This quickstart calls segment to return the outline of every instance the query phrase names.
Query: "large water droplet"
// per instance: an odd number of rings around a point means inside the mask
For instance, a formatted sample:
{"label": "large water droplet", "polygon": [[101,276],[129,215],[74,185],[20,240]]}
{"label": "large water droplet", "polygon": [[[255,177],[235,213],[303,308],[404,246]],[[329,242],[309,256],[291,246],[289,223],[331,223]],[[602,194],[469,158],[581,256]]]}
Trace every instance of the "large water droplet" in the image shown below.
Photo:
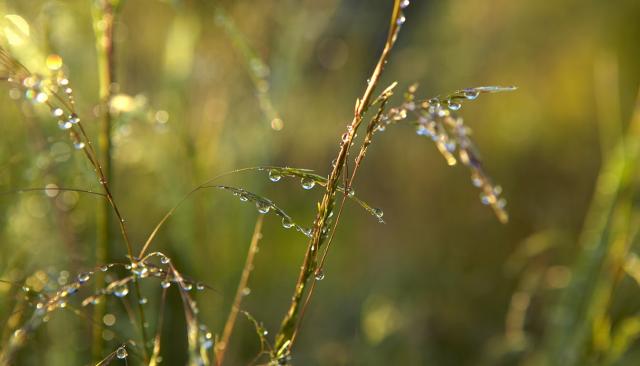
{"label": "large water droplet", "polygon": [[269,179],[273,182],[277,182],[281,180],[282,176],[280,173],[275,170],[270,170],[269,173]]}
{"label": "large water droplet", "polygon": [[479,92],[475,90],[465,90],[464,93],[465,98],[469,100],[474,100],[479,96]]}
{"label": "large water droplet", "polygon": [[306,177],[301,179],[301,185],[303,189],[309,190],[313,188],[315,186],[316,182],[312,178],[308,178]]}
{"label": "large water droplet", "polygon": [[461,103],[455,102],[453,101],[449,101],[448,104],[448,108],[451,110],[456,111],[461,109],[462,105]]}
{"label": "large water droplet", "polygon": [[288,229],[294,226],[294,224],[292,220],[291,219],[287,217],[283,217],[282,220],[282,226],[286,229]]}
{"label": "large water droplet", "polygon": [[257,202],[256,203],[256,207],[259,213],[265,214],[268,213],[271,207],[271,205],[265,202],[259,201]]}
{"label": "large water droplet", "polygon": [[52,111],[52,115],[55,117],[61,117],[64,113],[63,109],[59,108],[54,108]]}
{"label": "large water droplet", "polygon": [[374,215],[379,219],[383,219],[382,218],[384,214],[383,210],[379,208],[373,208],[372,210]]}
{"label": "large water droplet", "polygon": [[61,130],[67,130],[71,128],[73,124],[68,121],[66,121],[60,120],[59,122],[58,120],[58,125]]}
{"label": "large water droplet", "polygon": [[87,282],[90,278],[91,277],[91,273],[89,272],[83,272],[85,273],[81,273],[77,276],[78,282],[83,283]]}
{"label": "large water droplet", "polygon": [[116,357],[119,359],[124,359],[128,357],[128,353],[125,347],[123,346],[122,346],[118,348],[116,352]]}
{"label": "large water droplet", "polygon": [[113,294],[117,297],[121,298],[126,296],[129,292],[129,289],[127,284],[125,283],[126,284],[121,284],[114,287],[113,290]]}

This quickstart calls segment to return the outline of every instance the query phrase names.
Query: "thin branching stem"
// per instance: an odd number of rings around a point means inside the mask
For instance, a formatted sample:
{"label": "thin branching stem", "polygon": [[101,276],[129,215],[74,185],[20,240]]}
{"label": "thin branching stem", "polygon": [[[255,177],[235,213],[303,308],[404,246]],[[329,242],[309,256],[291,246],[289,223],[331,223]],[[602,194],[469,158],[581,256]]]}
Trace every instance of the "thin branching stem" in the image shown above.
{"label": "thin branching stem", "polygon": [[289,308],[281,324],[280,330],[276,336],[275,343],[276,357],[282,357],[288,355],[293,345],[293,337],[297,327],[298,319],[303,297],[310,279],[316,268],[319,247],[324,239],[326,226],[335,202],[335,196],[338,186],[338,181],[343,171],[351,145],[365,113],[371,104],[372,96],[381,76],[390,53],[396,39],[399,28],[398,20],[401,15],[401,0],[394,0],[388,35],[384,48],[372,73],[362,97],[356,100],[354,116],[348,127],[336,159],[336,163],[328,177],[326,189],[322,199],[318,206],[318,210],[314,224],[312,234],[295,287]]}

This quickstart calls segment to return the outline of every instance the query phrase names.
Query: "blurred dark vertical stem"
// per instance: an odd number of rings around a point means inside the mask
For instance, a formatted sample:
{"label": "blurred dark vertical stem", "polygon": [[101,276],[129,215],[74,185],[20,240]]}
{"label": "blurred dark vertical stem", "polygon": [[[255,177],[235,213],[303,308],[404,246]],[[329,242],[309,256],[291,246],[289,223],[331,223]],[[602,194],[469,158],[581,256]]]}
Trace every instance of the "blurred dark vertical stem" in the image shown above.
{"label": "blurred dark vertical stem", "polygon": [[[98,140],[98,152],[104,175],[108,182],[112,182],[111,132],[112,118],[109,106],[112,95],[112,85],[115,81],[115,75],[113,31],[115,13],[114,8],[114,2],[107,0],[95,0],[93,14],[93,23],[96,40],[99,84],[100,110],[101,111]],[[97,240],[96,245],[96,261],[99,266],[108,262],[109,254],[109,243],[111,239],[110,230],[110,203],[102,200],[98,203],[96,223]],[[103,351],[102,327],[98,326],[101,322],[106,310],[106,301],[101,301],[94,307],[93,338],[92,349],[93,359],[97,361],[101,360]],[[95,286],[97,291],[104,287],[105,283],[104,273],[97,271],[95,278]]]}

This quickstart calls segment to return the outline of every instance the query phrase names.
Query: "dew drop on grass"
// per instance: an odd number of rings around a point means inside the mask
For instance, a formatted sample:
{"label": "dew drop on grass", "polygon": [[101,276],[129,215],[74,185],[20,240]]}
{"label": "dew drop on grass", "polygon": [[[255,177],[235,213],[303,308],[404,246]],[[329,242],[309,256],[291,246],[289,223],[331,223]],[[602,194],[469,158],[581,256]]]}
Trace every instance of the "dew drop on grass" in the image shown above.
{"label": "dew drop on grass", "polygon": [[90,278],[91,277],[91,273],[87,272],[82,272],[84,273],[81,273],[77,276],[78,282],[83,283],[87,282]]}
{"label": "dew drop on grass", "polygon": [[54,108],[52,111],[52,115],[55,117],[61,117],[64,113],[63,109],[59,108]]}
{"label": "dew drop on grass", "polygon": [[163,264],[167,264],[170,263],[170,258],[166,256],[162,255],[160,258],[160,262]]}
{"label": "dew drop on grass", "polygon": [[420,126],[416,127],[416,134],[420,136],[430,136],[431,134],[429,130],[426,126],[422,125],[418,125]]}
{"label": "dew drop on grass", "polygon": [[73,113],[68,116],[68,122],[73,123],[71,124],[76,124],[81,121],[80,120],[77,115],[78,114]]}
{"label": "dew drop on grass", "polygon": [[480,196],[480,197],[482,204],[487,205],[489,205],[491,202],[491,197],[488,195],[484,193],[483,192]]}
{"label": "dew drop on grass", "polygon": [[466,99],[470,100],[474,100],[479,96],[479,92],[474,90],[468,90],[463,92]]}
{"label": "dew drop on grass", "polygon": [[138,302],[139,302],[139,304],[143,305],[148,303],[148,299],[145,297],[141,297],[143,298],[140,298]]}
{"label": "dew drop on grass", "polygon": [[203,291],[205,288],[204,284],[200,282],[199,281],[196,285],[196,290],[201,291]]}
{"label": "dew drop on grass", "polygon": [[374,215],[379,219],[383,219],[382,218],[384,214],[383,210],[379,208],[373,208],[372,210]]}
{"label": "dew drop on grass", "polygon": [[171,282],[167,280],[162,280],[160,284],[163,289],[166,289],[170,287],[171,286]]}
{"label": "dew drop on grass", "polygon": [[58,123],[59,128],[62,130],[67,130],[71,128],[73,124],[68,121],[66,121],[60,120]]}
{"label": "dew drop on grass", "polygon": [[410,0],[403,0],[401,3],[400,7],[404,9],[405,8],[409,6],[410,4]]}
{"label": "dew drop on grass", "polygon": [[116,357],[119,359],[124,359],[128,357],[128,353],[125,347],[123,346],[122,346],[118,348],[116,352]]}
{"label": "dew drop on grass", "polygon": [[290,218],[286,217],[285,216],[282,220],[282,226],[286,229],[288,229],[294,226],[294,224]]}
{"label": "dew drop on grass", "polygon": [[186,291],[191,291],[193,287],[193,286],[190,282],[184,281],[181,283],[181,287]]}
{"label": "dew drop on grass", "polygon": [[399,25],[399,26],[405,23],[406,19],[404,15],[405,14],[400,14],[400,15],[397,19],[397,25]]}
{"label": "dew drop on grass", "polygon": [[325,275],[322,269],[317,269],[314,276],[317,281],[320,281],[324,279],[325,277]]}
{"label": "dew drop on grass", "polygon": [[122,298],[126,296],[129,292],[129,288],[128,288],[127,284],[120,284],[122,285],[117,285],[113,290],[113,294],[117,297]]}
{"label": "dew drop on grass", "polygon": [[448,106],[449,109],[455,111],[456,111],[460,110],[462,106],[461,103],[455,102],[453,101],[449,101]]}
{"label": "dew drop on grass", "polygon": [[263,202],[259,201],[257,202],[256,203],[256,207],[259,213],[265,214],[268,213],[271,207],[270,204]]}
{"label": "dew drop on grass", "polygon": [[80,150],[84,149],[86,145],[85,143],[81,141],[78,141],[74,143],[74,147],[76,150]]}
{"label": "dew drop on grass", "polygon": [[277,182],[281,180],[282,176],[280,173],[275,170],[270,170],[269,173],[269,179],[273,182]]}
{"label": "dew drop on grass", "polygon": [[303,189],[308,190],[312,189],[315,185],[316,184],[315,180],[306,177],[301,179],[301,185]]}
{"label": "dew drop on grass", "polygon": [[239,195],[239,200],[243,202],[244,202],[248,201],[248,197],[246,195],[242,194]]}
{"label": "dew drop on grass", "polygon": [[242,289],[242,294],[243,296],[247,296],[251,293],[251,289],[248,287],[246,287]]}

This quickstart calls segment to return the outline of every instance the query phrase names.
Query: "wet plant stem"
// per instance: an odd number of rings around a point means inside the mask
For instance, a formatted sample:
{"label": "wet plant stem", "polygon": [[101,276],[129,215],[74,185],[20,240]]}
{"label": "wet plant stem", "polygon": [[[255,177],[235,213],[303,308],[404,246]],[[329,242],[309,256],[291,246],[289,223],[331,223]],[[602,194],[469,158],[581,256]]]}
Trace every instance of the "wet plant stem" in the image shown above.
{"label": "wet plant stem", "polygon": [[312,277],[317,269],[319,249],[325,238],[326,227],[330,225],[329,219],[335,203],[335,198],[339,180],[347,161],[348,154],[354,138],[366,112],[372,103],[372,97],[383,71],[391,50],[395,42],[399,27],[398,19],[401,15],[401,0],[394,0],[388,35],[384,48],[372,73],[362,97],[356,100],[353,119],[348,126],[346,134],[342,141],[334,166],[327,180],[326,189],[321,201],[318,205],[318,209],[312,233],[296,284],[289,308],[283,320],[279,331],[275,339],[275,346],[276,358],[284,357],[290,354],[299,320],[300,311],[303,304],[303,298]]}

